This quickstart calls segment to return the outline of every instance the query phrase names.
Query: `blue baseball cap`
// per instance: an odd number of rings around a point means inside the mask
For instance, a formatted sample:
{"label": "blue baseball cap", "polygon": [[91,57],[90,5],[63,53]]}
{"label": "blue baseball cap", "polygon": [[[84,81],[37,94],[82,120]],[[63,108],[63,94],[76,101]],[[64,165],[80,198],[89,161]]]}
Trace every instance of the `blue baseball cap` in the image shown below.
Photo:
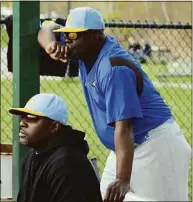
{"label": "blue baseball cap", "polygon": [[55,94],[40,93],[32,97],[26,104],[24,108],[12,108],[8,111],[12,114],[19,115],[28,114],[43,117],[47,117],[58,122],[59,122],[64,125],[67,125],[68,117],[68,109],[67,105],[62,98],[58,96]]}
{"label": "blue baseball cap", "polygon": [[105,24],[102,17],[99,12],[89,7],[77,7],[79,8],[72,9],[69,14],[67,18],[65,27],[55,30],[53,31],[56,32],[82,32],[90,29],[95,30],[101,30],[105,28]]}

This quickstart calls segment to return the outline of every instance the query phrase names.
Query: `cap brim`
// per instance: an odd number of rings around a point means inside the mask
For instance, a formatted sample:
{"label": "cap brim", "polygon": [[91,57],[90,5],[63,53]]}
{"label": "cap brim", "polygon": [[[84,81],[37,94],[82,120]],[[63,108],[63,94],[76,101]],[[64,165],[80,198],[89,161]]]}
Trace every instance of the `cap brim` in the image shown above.
{"label": "cap brim", "polygon": [[23,108],[11,108],[9,111],[9,113],[16,115],[20,115],[27,114],[38,116],[45,117],[45,115],[40,113],[36,112],[35,111]]}
{"label": "cap brim", "polygon": [[70,28],[62,27],[64,28],[57,29],[52,32],[83,32],[88,30],[89,29],[81,28]]}

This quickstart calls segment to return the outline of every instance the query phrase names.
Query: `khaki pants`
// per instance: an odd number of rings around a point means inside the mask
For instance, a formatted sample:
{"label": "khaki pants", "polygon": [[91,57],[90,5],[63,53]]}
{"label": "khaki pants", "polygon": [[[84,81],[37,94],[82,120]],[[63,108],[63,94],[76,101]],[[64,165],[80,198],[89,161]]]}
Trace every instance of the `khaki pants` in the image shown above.
{"label": "khaki pants", "polygon": [[[145,142],[141,145],[135,149],[133,166],[131,179],[130,186],[133,193],[129,192],[127,193],[124,201],[144,201],[148,200],[165,201],[188,201],[188,177],[189,165],[191,154],[191,149],[177,123],[172,119],[171,119],[154,129],[149,132],[150,138]],[[102,177],[101,182],[101,192],[103,196],[109,184],[115,180],[116,174],[116,156],[115,152],[111,151],[106,163]]]}

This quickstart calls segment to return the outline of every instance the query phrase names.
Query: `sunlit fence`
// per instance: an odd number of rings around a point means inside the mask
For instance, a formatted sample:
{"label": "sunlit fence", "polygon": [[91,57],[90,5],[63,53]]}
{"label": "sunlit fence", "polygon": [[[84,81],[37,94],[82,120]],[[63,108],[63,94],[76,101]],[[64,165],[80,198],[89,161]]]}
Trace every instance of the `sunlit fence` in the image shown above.
{"label": "sunlit fence", "polygon": [[[191,70],[192,50],[191,44],[192,36],[192,25],[176,23],[164,24],[159,24],[146,22],[144,23],[139,22],[135,23],[129,22],[111,22],[106,22],[106,33],[116,37],[120,42],[124,48],[128,50],[142,65],[142,67],[152,80],[152,81],[172,110],[174,116],[181,127],[187,140],[191,145],[191,137],[192,131],[191,122],[192,102],[191,98],[192,82]],[[69,76],[67,72],[66,75],[62,77],[51,76],[41,76],[41,92],[52,92],[57,94],[64,98],[69,106],[70,113],[69,122],[74,128],[84,131],[90,146],[90,151],[89,156],[98,158],[98,166],[101,174],[105,163],[106,158],[109,152],[98,140],[91,121],[83,94],[79,78],[75,76]],[[8,37],[4,21],[1,21],[1,143],[12,143],[12,118],[6,111],[12,106],[12,73],[8,71],[7,63]],[[191,197],[191,172],[190,175],[189,187],[190,199]]]}

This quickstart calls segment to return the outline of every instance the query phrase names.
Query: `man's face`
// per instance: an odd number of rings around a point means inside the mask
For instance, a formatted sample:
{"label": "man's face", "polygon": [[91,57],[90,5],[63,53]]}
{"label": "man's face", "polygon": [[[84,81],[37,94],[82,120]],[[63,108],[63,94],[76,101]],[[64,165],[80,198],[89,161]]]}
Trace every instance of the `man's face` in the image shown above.
{"label": "man's face", "polygon": [[87,31],[74,33],[64,33],[66,39],[66,43],[67,47],[68,47],[66,51],[67,51],[67,57],[74,59],[82,59],[89,56],[90,51],[93,51],[94,45],[97,42],[94,40],[95,34],[96,36],[96,31],[90,30]]}
{"label": "man's face", "polygon": [[30,115],[23,115],[22,117],[21,115],[20,127],[20,131],[19,135],[20,139],[19,138],[20,143],[29,147],[35,148],[35,149],[40,147],[45,144],[50,137],[51,137],[51,133],[50,126],[52,122],[52,120],[43,117],[39,117]]}

